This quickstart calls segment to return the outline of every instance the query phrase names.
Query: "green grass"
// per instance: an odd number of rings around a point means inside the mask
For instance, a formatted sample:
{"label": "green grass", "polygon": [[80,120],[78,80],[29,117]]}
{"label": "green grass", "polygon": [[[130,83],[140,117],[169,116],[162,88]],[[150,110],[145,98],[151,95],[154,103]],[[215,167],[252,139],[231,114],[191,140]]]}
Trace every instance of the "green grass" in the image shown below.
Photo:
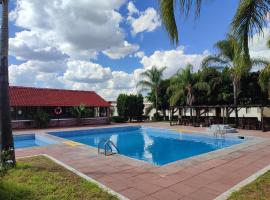
{"label": "green grass", "polygon": [[270,171],[269,171],[264,174],[251,183],[242,188],[238,191],[233,193],[228,199],[229,200],[270,200]]}
{"label": "green grass", "polygon": [[93,200],[97,199],[106,200],[114,200],[118,198],[109,194],[105,191],[101,189],[96,185],[83,179],[71,172],[65,169],[47,158],[42,156],[37,156],[39,157],[26,158],[18,160],[16,167],[7,171],[4,176],[0,177],[0,199],[3,200],[69,200],[86,200],[90,199]]}

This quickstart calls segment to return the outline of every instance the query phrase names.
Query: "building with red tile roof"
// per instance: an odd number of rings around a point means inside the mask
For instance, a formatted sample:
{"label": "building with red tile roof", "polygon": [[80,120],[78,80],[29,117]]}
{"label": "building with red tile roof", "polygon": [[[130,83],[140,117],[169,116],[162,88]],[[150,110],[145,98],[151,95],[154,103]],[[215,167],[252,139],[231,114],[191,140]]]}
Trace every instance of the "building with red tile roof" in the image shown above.
{"label": "building with red tile roof", "polygon": [[107,107],[111,105],[100,96],[93,91],[84,91],[72,90],[56,89],[40,88],[28,87],[10,86],[10,100],[11,106],[23,106],[27,107],[40,106],[46,106],[46,107],[50,106],[55,107],[60,106],[67,107],[74,106],[78,106],[82,104],[88,107]]}
{"label": "building with red tile roof", "polygon": [[[13,122],[13,127],[17,128],[22,128],[22,121],[24,129],[26,124],[31,124],[32,128],[34,126],[34,122],[37,111],[41,111],[45,112],[50,116],[51,120],[49,126],[58,126],[61,124],[61,126],[76,125],[75,122],[74,107],[82,105],[86,108],[86,111],[81,118],[87,119],[87,123],[83,123],[84,125],[91,124],[100,124],[100,122],[108,123],[108,115],[110,104],[95,92],[93,91],[84,91],[72,90],[58,89],[38,88],[32,87],[10,86],[9,92],[10,96],[11,113]],[[73,123],[66,124],[71,121],[73,121]],[[55,120],[57,120],[58,125],[56,124]],[[20,126],[18,127],[17,126],[19,122]]]}

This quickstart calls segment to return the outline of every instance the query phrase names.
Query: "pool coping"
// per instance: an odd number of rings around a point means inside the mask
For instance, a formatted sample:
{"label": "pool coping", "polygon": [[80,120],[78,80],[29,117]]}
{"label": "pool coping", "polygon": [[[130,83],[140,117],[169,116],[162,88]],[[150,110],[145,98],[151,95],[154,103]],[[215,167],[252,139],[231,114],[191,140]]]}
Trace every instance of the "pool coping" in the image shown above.
{"label": "pool coping", "polygon": [[[239,147],[235,149],[227,150],[222,149],[223,153],[218,152],[214,158],[208,155],[193,159],[193,158],[181,160],[168,166],[156,166],[149,163],[128,157],[116,155],[107,157],[98,155],[96,150],[87,145],[72,147],[62,143],[51,148],[52,145],[45,147],[37,147],[33,151],[28,148],[18,152],[17,157],[39,154],[47,154],[74,168],[101,183],[123,195],[131,199],[136,199],[144,200],[148,197],[151,199],[164,199],[172,197],[179,197],[191,199],[215,199],[222,194],[227,192],[240,182],[263,168],[270,163],[270,158],[269,154],[270,146],[270,132],[265,133],[240,130],[240,134],[259,138],[258,145],[250,144],[246,147]],[[127,126],[134,126],[134,124],[124,124],[122,125],[112,125],[104,127],[79,127],[72,129],[68,128],[59,130],[37,130],[38,134],[47,134],[47,132],[56,132],[105,128],[111,128]],[[170,127],[168,124],[162,123],[151,124],[146,127],[161,128],[173,130],[178,127]],[[111,167],[117,171],[112,174],[123,174],[123,179],[111,179],[110,174]],[[195,187],[194,192],[182,195],[186,187]],[[150,185],[152,189],[158,187],[162,187],[155,192],[145,192]],[[140,172],[136,175],[131,174],[126,179],[126,173],[129,172]],[[105,162],[109,166],[102,168],[96,167]],[[95,173],[104,172],[109,174],[101,176],[96,176]],[[141,187],[134,182],[129,182],[134,180],[141,182]],[[179,185],[184,185],[184,188],[180,187],[176,192],[175,188]],[[126,186],[122,190],[117,186]],[[178,130],[181,128],[188,128],[183,126],[179,126]],[[231,177],[227,177],[227,173],[231,173]],[[191,128],[192,132],[199,132]],[[195,129],[203,133],[202,129]],[[124,168],[130,166],[130,170]]]}
{"label": "pool coping", "polygon": [[[177,160],[163,165],[157,165],[144,160],[141,160],[124,155],[120,154],[116,154],[112,156],[114,156],[122,158],[129,160],[135,161],[141,164],[148,165],[159,168],[166,167],[178,166],[182,166],[184,167],[205,161],[217,158],[221,156],[224,156],[229,154],[235,151],[243,149],[263,142],[269,140],[269,139],[259,137],[255,136],[245,136],[249,139],[248,140],[242,143],[233,145],[232,146],[226,147],[212,151],[189,157],[184,159]],[[156,129],[175,131],[170,133],[175,134],[181,134],[178,129],[156,127],[147,125],[148,126],[140,125],[127,125],[125,126],[103,127],[98,127],[87,129],[81,129],[84,130],[107,129],[113,128],[130,127],[146,127]],[[73,141],[68,139],[66,139],[49,133],[63,132],[78,131],[80,131],[80,129],[75,129],[77,130],[56,131],[52,131],[43,133],[44,135],[45,136],[58,141],[59,143],[64,145],[63,141]],[[189,132],[183,132],[186,134],[193,134],[205,136],[205,135],[210,136],[212,136],[212,134],[207,132],[199,132],[191,131]],[[82,147],[93,149],[91,150],[97,151],[98,149],[99,148],[95,147],[81,143],[79,143]],[[236,137],[241,135],[237,133],[229,133],[225,135]]]}

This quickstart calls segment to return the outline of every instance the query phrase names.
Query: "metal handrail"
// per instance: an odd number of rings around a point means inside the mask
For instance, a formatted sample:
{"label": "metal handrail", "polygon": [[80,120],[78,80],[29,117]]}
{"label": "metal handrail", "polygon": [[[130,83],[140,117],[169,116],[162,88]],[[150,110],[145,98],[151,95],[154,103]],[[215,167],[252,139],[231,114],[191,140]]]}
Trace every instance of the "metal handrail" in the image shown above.
{"label": "metal handrail", "polygon": [[98,153],[100,154],[101,145],[104,143],[104,153],[107,157],[107,155],[112,155],[107,153],[108,152],[107,149],[108,147],[110,150],[110,152],[113,152],[112,146],[114,147],[118,154],[119,152],[119,150],[116,146],[112,141],[108,139],[109,140],[103,139],[99,142],[98,147]]}
{"label": "metal handrail", "polygon": [[108,141],[106,139],[102,139],[98,144],[98,153],[100,153],[101,144],[104,142],[104,147],[105,145],[105,143]]}

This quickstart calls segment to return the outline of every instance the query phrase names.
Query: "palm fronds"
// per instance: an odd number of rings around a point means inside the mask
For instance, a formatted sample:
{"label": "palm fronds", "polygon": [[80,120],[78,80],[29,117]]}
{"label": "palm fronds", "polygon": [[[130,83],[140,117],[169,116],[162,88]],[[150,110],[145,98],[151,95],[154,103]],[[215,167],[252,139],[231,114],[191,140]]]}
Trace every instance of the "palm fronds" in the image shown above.
{"label": "palm fronds", "polygon": [[178,0],[180,1],[174,0],[159,0],[160,12],[162,21],[165,28],[168,33],[170,39],[172,43],[177,44],[179,40],[178,35],[178,30],[176,22],[175,13],[175,9],[177,5],[178,4],[180,8],[180,13],[185,16],[188,16],[190,11],[193,6],[195,6],[195,16],[198,17],[200,13],[201,9],[202,0]]}
{"label": "palm fronds", "polygon": [[259,80],[259,84],[263,91],[268,91],[269,98],[270,96],[270,65],[268,65],[268,66],[264,68],[264,69],[260,71]]}
{"label": "palm fronds", "polygon": [[235,16],[234,17],[232,24],[232,30],[234,34],[239,41],[241,41],[241,44],[246,54],[249,54],[248,42],[249,38],[252,38],[256,32],[257,33],[261,34],[263,33],[263,29],[267,22],[266,23],[267,18],[266,17],[270,10],[270,1],[268,0],[241,0]]}

